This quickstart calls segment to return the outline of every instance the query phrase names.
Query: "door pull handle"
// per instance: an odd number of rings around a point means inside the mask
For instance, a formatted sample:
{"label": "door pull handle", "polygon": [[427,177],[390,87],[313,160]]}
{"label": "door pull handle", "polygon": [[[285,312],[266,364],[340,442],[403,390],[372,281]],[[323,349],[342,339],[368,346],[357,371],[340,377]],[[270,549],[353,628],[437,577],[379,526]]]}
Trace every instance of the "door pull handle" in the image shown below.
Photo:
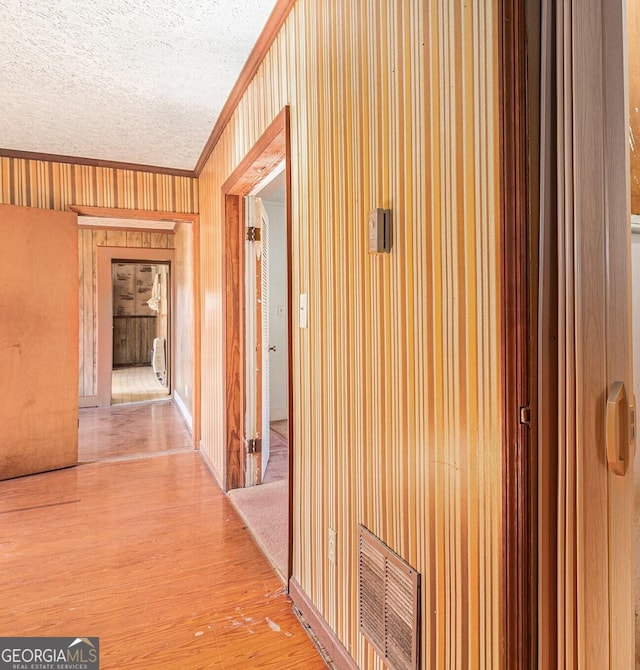
{"label": "door pull handle", "polygon": [[606,413],[606,443],[607,461],[610,468],[617,475],[624,476],[627,468],[627,459],[630,449],[630,420],[631,420],[629,403],[623,382],[618,381],[612,384],[607,400]]}
{"label": "door pull handle", "polygon": [[271,353],[272,350],[272,352],[276,352],[276,345],[273,345],[268,348],[268,349]]}

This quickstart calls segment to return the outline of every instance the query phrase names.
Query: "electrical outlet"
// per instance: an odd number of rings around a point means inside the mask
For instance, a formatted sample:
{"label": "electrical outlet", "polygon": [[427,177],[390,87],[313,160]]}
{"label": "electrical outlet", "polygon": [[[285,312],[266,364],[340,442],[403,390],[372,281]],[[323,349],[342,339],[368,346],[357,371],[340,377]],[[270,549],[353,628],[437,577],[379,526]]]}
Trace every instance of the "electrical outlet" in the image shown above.
{"label": "electrical outlet", "polygon": [[336,566],[336,554],[337,534],[335,530],[329,527],[328,540],[328,554],[329,562]]}

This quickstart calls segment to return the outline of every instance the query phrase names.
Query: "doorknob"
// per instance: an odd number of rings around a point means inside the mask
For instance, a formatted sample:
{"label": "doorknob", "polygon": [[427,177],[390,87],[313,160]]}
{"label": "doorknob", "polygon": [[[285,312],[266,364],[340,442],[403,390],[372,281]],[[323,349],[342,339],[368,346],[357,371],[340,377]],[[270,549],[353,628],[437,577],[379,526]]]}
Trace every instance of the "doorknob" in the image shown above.
{"label": "doorknob", "polygon": [[271,351],[276,352],[276,347],[277,346],[273,345],[271,346],[270,346],[268,350]]}
{"label": "doorknob", "polygon": [[612,384],[607,400],[606,415],[606,448],[608,465],[614,473],[623,477],[627,468],[627,458],[629,454],[632,434],[631,425],[633,408],[629,407],[627,396],[623,382],[618,381]]}

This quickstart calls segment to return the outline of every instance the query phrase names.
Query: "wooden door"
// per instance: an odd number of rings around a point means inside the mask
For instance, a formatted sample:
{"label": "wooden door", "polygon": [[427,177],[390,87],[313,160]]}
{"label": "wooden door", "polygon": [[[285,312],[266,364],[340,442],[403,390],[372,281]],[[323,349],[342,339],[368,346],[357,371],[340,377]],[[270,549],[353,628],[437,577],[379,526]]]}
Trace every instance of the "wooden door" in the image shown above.
{"label": "wooden door", "polygon": [[0,365],[2,383],[2,401],[0,405],[0,480],[65,467],[77,464],[78,418],[78,239],[76,214],[4,205],[0,205]]}
{"label": "wooden door", "polygon": [[[554,298],[543,297],[541,323],[557,323],[555,335],[540,342],[541,350],[557,351],[555,433],[542,430],[540,435],[553,434],[552,442],[540,441],[541,456],[556,455],[554,477],[541,471],[541,480],[555,483],[541,491],[541,511],[551,502],[556,512],[555,538],[542,538],[541,547],[555,547],[555,594],[542,590],[541,613],[549,601],[555,602],[554,620],[540,618],[541,658],[559,668],[624,670],[634,667],[633,500],[634,406],[632,379],[630,277],[630,238],[627,88],[626,83],[626,21],[624,0],[565,0],[544,3],[549,22],[543,27],[557,38],[546,35],[547,52],[543,54],[543,70],[550,74],[547,81],[555,99],[554,123],[542,117],[549,134],[543,140],[543,166],[553,162],[555,169],[543,175],[543,185],[551,175],[555,183],[542,192],[543,211],[552,193],[557,211],[543,216],[543,239],[552,232],[558,254],[542,252],[543,268],[554,262],[557,281]],[[541,382],[548,373],[552,353],[541,359]],[[558,227],[545,225],[553,215]],[[550,584],[549,575],[541,575],[541,583]],[[550,565],[543,557],[541,570]],[[545,524],[539,532],[550,532]],[[554,637],[553,650],[547,642]]]}

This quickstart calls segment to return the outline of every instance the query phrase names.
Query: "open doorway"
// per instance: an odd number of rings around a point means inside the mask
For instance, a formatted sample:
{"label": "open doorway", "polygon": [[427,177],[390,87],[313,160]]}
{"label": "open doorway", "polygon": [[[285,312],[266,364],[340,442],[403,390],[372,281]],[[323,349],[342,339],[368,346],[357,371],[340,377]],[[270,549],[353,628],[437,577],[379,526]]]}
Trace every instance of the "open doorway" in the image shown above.
{"label": "open doorway", "polygon": [[268,461],[263,464],[263,483],[278,481],[288,478],[288,443],[289,437],[288,414],[288,362],[287,358],[288,342],[287,314],[288,308],[287,275],[286,214],[284,165],[273,181],[257,193],[268,216],[268,295],[266,306],[268,317],[268,352],[269,370],[267,390],[269,395],[269,404],[268,423],[270,444]]}
{"label": "open doorway", "polygon": [[245,411],[245,430],[249,444],[245,474],[245,488],[231,490],[230,497],[280,576],[286,580],[288,540],[289,429],[288,414],[288,353],[287,236],[285,192],[285,165],[284,161],[258,183],[244,199],[244,207],[247,236],[245,243],[245,352],[246,358]]}
{"label": "open doorway", "polygon": [[111,404],[165,400],[170,394],[169,382],[170,310],[170,267],[168,263],[150,263],[112,260],[112,379]]}
{"label": "open doorway", "polygon": [[[200,375],[199,220],[197,215],[172,212],[110,209],[74,205],[69,208],[78,214],[78,238],[80,294],[79,373],[80,408],[79,437],[81,462],[133,457],[198,447],[200,436]],[[165,402],[147,402],[150,398],[128,398],[128,404],[119,404],[113,389],[114,354],[116,371],[130,359],[118,360],[118,324],[114,324],[114,267],[122,263],[145,266],[156,272],[166,273],[166,310],[162,309],[166,330],[164,348],[154,347],[153,342],[160,333],[150,325],[146,337],[132,336],[142,349],[141,356],[123,369],[138,370],[138,362],[149,362],[143,367],[160,387]],[[155,326],[161,320],[156,311]],[[153,296],[144,296],[143,304]],[[164,361],[157,359],[164,353]]]}
{"label": "open doorway", "polygon": [[[292,329],[293,319],[291,257],[292,252],[290,198],[290,169],[289,108],[285,106],[223,185],[224,211],[223,242],[225,251],[224,280],[225,310],[225,328],[226,458],[223,484],[281,577],[286,584],[292,572],[292,475],[295,452],[292,404],[293,395],[292,372]],[[282,175],[279,188],[284,187],[284,225],[280,247],[286,258],[286,265],[281,263],[281,279],[286,283],[286,300],[275,299],[271,301],[276,313],[280,307],[282,321],[286,323],[287,339],[281,348],[259,329],[261,345],[257,345],[258,328],[254,337],[247,334],[247,313],[251,311],[256,324],[263,322],[257,317],[262,305],[258,292],[262,282],[262,271],[258,277],[257,266],[247,269],[247,259],[258,255],[257,245],[247,248],[252,231],[247,231],[246,219],[250,205],[247,196],[262,195],[265,201],[273,198],[262,192],[274,179],[264,179],[275,172]],[[251,486],[262,481],[263,450],[262,441],[266,432],[270,448],[278,440],[270,426],[267,431],[260,420],[260,435],[248,421],[252,419],[246,411],[262,416],[263,406],[253,405],[251,393],[262,393],[263,378],[254,380],[254,391],[247,390],[248,375],[256,375],[256,367],[270,360],[269,378],[275,377],[273,371],[278,365],[273,358],[273,354],[284,354],[287,366],[278,366],[278,374],[284,375],[287,401],[283,408],[286,418],[277,426],[286,436],[286,452],[282,443],[282,461],[286,461],[286,479],[268,482],[275,469],[275,455],[265,458],[264,485]],[[268,507],[266,502],[256,504],[256,496],[270,496],[278,486],[284,493],[273,497],[272,509],[277,509],[280,520],[277,531],[269,528],[272,517],[263,515],[263,520],[252,521],[242,510],[242,500],[248,496],[253,502],[253,509],[263,513]],[[267,538],[276,538],[280,557],[276,558],[266,544]],[[263,205],[259,223],[253,211],[254,228],[262,225],[263,215],[268,220],[269,214]],[[256,288],[256,296],[248,299],[246,289],[250,283]],[[268,392],[268,402],[276,407],[277,403]]]}

